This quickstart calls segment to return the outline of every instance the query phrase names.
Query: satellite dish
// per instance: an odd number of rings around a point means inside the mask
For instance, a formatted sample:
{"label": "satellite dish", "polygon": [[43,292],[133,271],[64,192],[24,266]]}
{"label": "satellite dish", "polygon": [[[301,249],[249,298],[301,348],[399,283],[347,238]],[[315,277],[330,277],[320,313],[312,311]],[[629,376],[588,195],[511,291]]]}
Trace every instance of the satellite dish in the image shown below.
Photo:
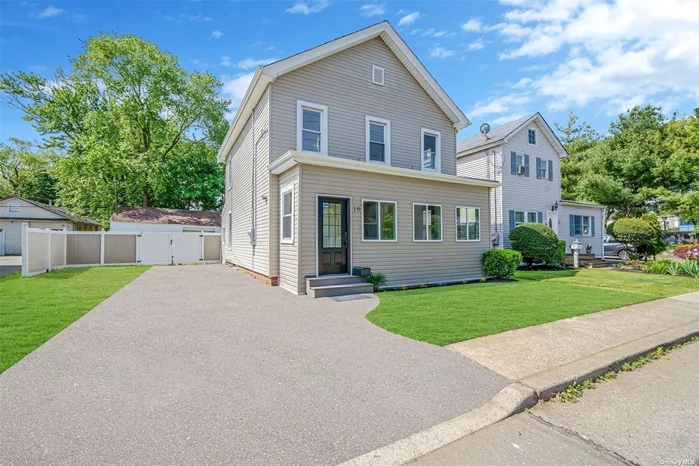
{"label": "satellite dish", "polygon": [[480,127],[480,133],[487,137],[487,135],[491,129],[489,124],[487,123],[483,123]]}

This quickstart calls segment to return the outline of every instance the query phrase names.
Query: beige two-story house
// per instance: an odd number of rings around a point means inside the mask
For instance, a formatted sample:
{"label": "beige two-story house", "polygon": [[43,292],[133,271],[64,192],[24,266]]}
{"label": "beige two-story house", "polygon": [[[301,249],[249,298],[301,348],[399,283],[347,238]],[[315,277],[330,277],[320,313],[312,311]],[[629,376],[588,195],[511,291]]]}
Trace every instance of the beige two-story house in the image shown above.
{"label": "beige two-story house", "polygon": [[356,266],[386,275],[388,287],[454,282],[482,278],[481,254],[490,247],[489,191],[499,185],[494,181],[456,176],[456,132],[470,123],[387,21],[383,22],[257,69],[218,155],[226,164],[226,188],[222,220],[224,259],[296,294],[328,295],[367,291],[367,284],[351,273]]}

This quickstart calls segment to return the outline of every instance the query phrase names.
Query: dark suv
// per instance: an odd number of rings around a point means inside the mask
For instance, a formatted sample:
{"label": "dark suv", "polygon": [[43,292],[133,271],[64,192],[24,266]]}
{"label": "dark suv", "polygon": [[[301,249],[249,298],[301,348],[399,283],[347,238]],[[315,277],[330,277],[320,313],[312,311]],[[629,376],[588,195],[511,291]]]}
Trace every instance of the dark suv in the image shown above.
{"label": "dark suv", "polygon": [[626,248],[613,237],[611,236],[604,236],[604,253],[605,257],[614,256],[626,261],[630,259],[629,250]]}

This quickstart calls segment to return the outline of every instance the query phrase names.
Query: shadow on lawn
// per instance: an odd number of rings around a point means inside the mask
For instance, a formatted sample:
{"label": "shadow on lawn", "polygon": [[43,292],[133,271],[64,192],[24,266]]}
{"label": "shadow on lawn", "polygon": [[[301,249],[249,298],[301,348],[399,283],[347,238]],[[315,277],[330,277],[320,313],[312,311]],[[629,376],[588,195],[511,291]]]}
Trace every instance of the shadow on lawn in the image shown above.
{"label": "shadow on lawn", "polygon": [[578,273],[580,269],[528,269],[524,268],[518,270],[516,275],[514,281],[542,281],[550,279],[572,277]]}

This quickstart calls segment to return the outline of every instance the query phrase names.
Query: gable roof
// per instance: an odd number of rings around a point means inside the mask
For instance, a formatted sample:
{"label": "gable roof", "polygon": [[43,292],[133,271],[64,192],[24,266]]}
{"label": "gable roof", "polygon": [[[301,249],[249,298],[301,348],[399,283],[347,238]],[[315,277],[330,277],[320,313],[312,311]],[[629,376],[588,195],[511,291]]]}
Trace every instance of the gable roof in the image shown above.
{"label": "gable roof", "polygon": [[111,222],[153,223],[158,224],[171,224],[216,227],[221,227],[221,213],[210,211],[196,211],[180,209],[175,209],[151,207],[140,207],[118,206],[110,218]]}
{"label": "gable roof", "polygon": [[245,124],[270,83],[280,76],[344,50],[378,37],[382,39],[420,85],[450,119],[457,131],[470,125],[470,121],[440,86],[387,20],[330,41],[318,46],[267,65],[258,67],[244,96],[218,154],[219,160],[223,160],[242,130]]}
{"label": "gable roof", "polygon": [[[60,216],[67,220],[78,223],[84,223],[94,225],[101,226],[101,223],[87,217],[80,216],[72,213],[63,207],[45,204],[40,202],[31,200],[17,196],[8,196],[10,197],[0,198],[0,201],[4,201],[10,199],[18,199],[25,202]],[[52,219],[38,218],[37,219],[49,221]]]}
{"label": "gable roof", "polygon": [[565,157],[568,155],[566,151],[555,134],[539,112],[537,112],[493,129],[488,133],[487,137],[479,134],[473,136],[457,142],[457,158],[468,155],[478,151],[497,146],[503,143],[533,122],[538,121],[543,129],[543,133],[561,157]]}

